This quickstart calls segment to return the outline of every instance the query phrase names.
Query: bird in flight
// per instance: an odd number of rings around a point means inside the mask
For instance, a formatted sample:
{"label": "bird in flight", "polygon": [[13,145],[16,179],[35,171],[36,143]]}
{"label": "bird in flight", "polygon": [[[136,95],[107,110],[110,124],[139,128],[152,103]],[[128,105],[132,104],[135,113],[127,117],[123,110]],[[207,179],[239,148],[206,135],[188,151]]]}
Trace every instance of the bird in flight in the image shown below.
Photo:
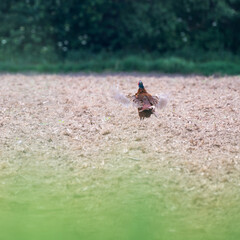
{"label": "bird in flight", "polygon": [[154,96],[148,93],[144,86],[142,81],[139,81],[138,86],[138,90],[136,94],[132,96],[126,96],[123,94],[117,91],[115,91],[113,98],[122,104],[127,106],[132,105],[138,109],[138,113],[141,120],[145,118],[149,118],[152,114],[156,116],[157,117],[156,113],[155,112],[156,108],[160,109],[166,106],[167,102],[167,97],[162,95],[158,95]]}

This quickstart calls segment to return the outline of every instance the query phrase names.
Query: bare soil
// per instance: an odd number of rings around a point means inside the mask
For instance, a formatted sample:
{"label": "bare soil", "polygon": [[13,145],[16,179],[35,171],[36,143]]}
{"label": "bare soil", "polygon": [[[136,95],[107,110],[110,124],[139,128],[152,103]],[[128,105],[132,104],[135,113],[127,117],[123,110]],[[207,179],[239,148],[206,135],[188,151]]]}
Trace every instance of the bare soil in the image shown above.
{"label": "bare soil", "polygon": [[[130,168],[136,172],[141,171],[159,176],[165,174],[172,174],[167,180],[174,176],[177,180],[184,176],[190,179],[187,185],[188,189],[207,186],[212,183],[212,189],[223,188],[227,184],[239,188],[240,164],[240,77],[171,76],[161,75],[123,74],[59,75],[42,75],[2,74],[0,78],[0,155],[1,159],[0,166],[2,173],[11,174],[20,166],[16,160],[21,156],[31,157],[36,156],[50,166],[55,167],[62,164],[69,164],[70,168],[79,169],[95,168],[100,169],[121,169]],[[158,111],[158,118],[154,117],[140,121],[136,109],[131,107],[127,108],[112,100],[112,89],[116,87],[125,94],[134,94],[137,90],[137,83],[141,79],[150,94],[164,93],[168,95],[169,99],[168,105],[162,110]]]}

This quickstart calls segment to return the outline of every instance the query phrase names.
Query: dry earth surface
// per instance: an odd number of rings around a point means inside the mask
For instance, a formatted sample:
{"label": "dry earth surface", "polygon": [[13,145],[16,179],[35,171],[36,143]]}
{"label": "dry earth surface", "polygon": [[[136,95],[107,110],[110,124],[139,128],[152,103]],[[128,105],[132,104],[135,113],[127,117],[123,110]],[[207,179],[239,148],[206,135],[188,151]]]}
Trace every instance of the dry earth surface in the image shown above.
{"label": "dry earth surface", "polygon": [[[142,185],[146,184],[146,191],[158,193],[158,184],[171,190],[172,194],[180,189],[187,195],[186,199],[175,199],[176,205],[189,203],[197,207],[205,204],[210,207],[220,205],[221,201],[228,200],[229,207],[234,208],[240,197],[240,77],[171,76],[159,75],[124,74],[56,75],[43,75],[1,74],[0,79],[0,132],[0,168],[2,181],[20,172],[24,179],[24,169],[34,166],[33,175],[44,165],[47,169],[52,169],[58,173],[62,169],[69,170],[68,174],[76,177],[74,181],[85,180],[87,188],[92,181],[99,181],[99,184],[113,184],[118,188],[125,179],[139,175],[143,179]],[[165,109],[158,111],[158,118],[154,117],[140,121],[136,109],[131,107],[127,108],[112,100],[112,89],[118,87],[120,91],[127,95],[137,92],[137,82],[142,80],[147,90],[152,94],[163,93],[168,95],[169,103]],[[112,171],[117,178],[101,180],[103,175]],[[151,181],[144,182],[144,175],[150,176]]]}

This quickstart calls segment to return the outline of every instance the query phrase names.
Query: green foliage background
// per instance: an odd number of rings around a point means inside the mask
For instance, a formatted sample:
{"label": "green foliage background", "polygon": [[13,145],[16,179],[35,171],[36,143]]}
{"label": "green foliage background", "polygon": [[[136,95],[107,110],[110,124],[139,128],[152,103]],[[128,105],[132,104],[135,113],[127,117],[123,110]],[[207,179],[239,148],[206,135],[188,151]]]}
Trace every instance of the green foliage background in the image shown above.
{"label": "green foliage background", "polygon": [[[131,54],[141,56],[173,56],[195,61],[203,61],[212,57],[210,53],[214,53],[214,60],[219,60],[219,56],[229,61],[233,61],[240,52],[240,33],[238,29],[240,24],[240,0],[140,0],[136,1],[128,0],[47,0],[1,0],[0,9],[0,60],[12,59],[21,56],[26,60],[38,62],[42,59],[51,61],[62,60],[78,61],[84,58],[92,59],[93,54],[111,54],[118,58]],[[109,69],[106,65],[103,69]],[[3,64],[0,69],[4,69]]]}

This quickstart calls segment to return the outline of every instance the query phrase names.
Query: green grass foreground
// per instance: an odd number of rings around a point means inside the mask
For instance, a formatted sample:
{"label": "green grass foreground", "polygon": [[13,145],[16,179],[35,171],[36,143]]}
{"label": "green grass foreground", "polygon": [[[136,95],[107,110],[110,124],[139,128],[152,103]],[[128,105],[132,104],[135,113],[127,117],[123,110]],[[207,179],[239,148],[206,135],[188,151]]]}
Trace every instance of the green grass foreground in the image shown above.
{"label": "green grass foreground", "polygon": [[239,223],[240,215],[238,199],[233,200],[226,190],[216,197],[216,192],[202,192],[196,189],[184,191],[178,180],[171,177],[166,173],[157,174],[153,172],[148,172],[131,168],[104,169],[92,168],[75,169],[70,167],[62,159],[61,164],[54,164],[56,160],[50,158],[47,163],[41,156],[36,159],[32,156],[28,158],[18,156],[14,161],[13,169],[4,168],[3,173],[0,177],[1,182],[0,189],[0,238],[7,240],[69,239],[103,240],[112,239],[126,240],[130,239],[149,240],[216,240],[234,240],[240,237]]}
{"label": "green grass foreground", "polygon": [[25,57],[12,58],[8,60],[0,60],[0,72],[10,72],[14,73],[19,72],[55,73],[93,72],[138,72],[149,73],[153,72],[160,73],[183,74],[193,74],[210,75],[214,74],[219,75],[236,75],[240,74],[240,59],[235,60],[220,58],[222,57],[206,60],[193,60],[180,57],[144,57],[132,55],[123,57],[98,55],[96,56],[92,55],[87,57],[82,56],[71,59],[64,60],[56,59],[51,61],[40,58],[31,59],[31,57],[23,58]]}

